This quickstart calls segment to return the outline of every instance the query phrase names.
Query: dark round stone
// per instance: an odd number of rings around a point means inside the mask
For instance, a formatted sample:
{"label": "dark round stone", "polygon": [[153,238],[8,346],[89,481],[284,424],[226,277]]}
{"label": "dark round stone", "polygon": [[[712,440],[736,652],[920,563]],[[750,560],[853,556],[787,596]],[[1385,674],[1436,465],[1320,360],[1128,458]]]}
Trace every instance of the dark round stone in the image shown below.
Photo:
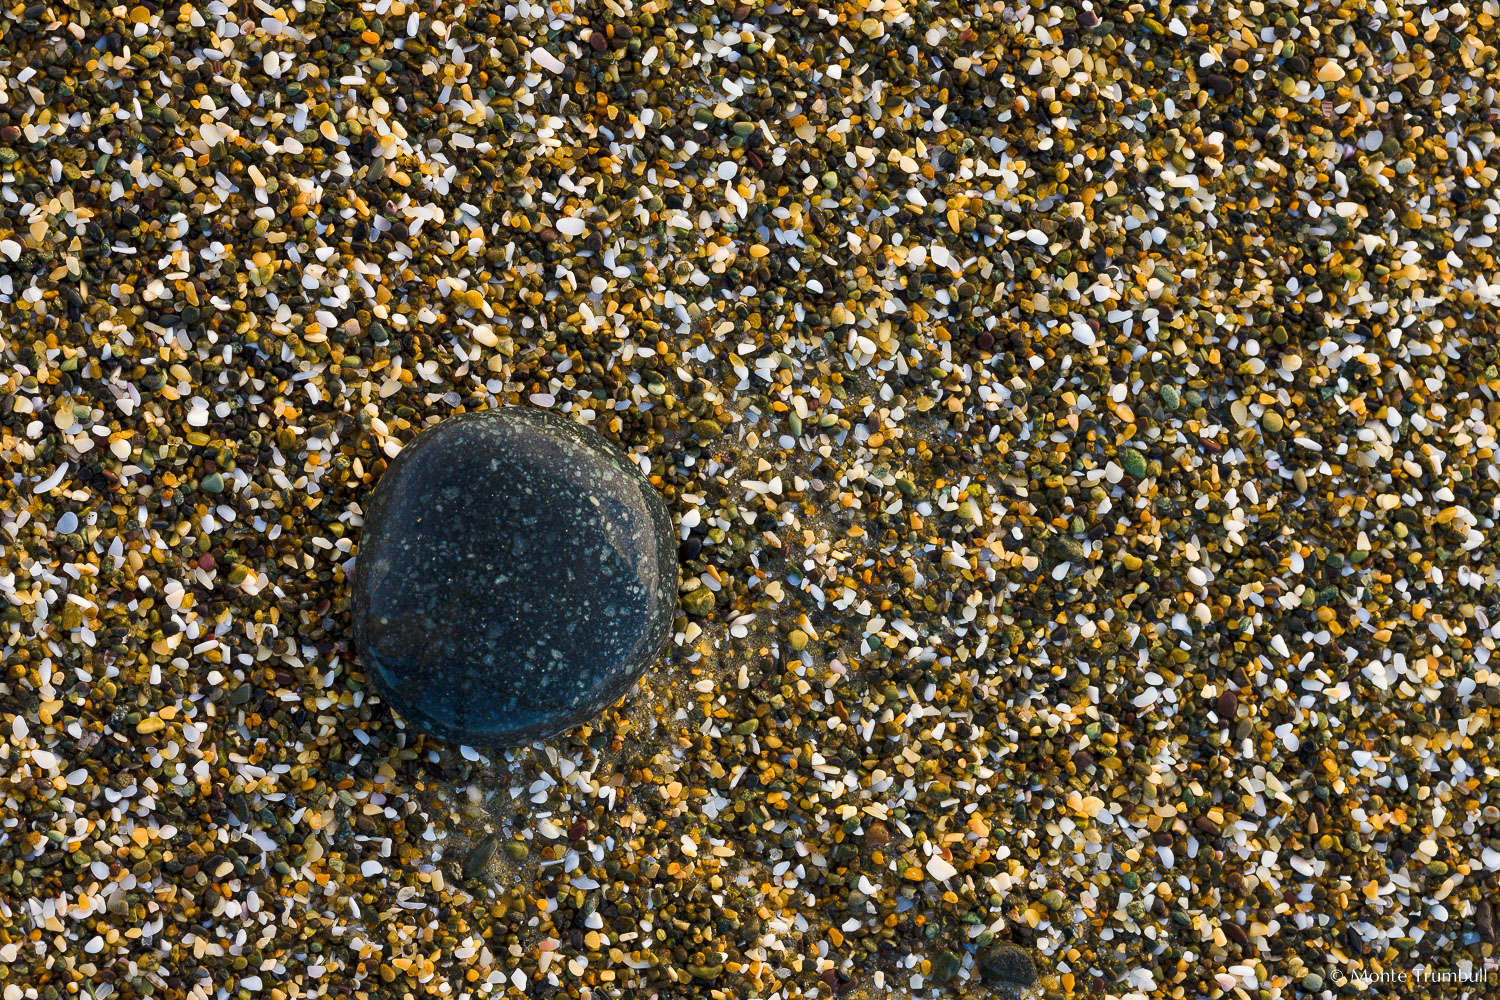
{"label": "dark round stone", "polygon": [[984,981],[1019,990],[1033,986],[1038,978],[1032,955],[1026,949],[1009,942],[1000,942],[979,953],[975,962]]}
{"label": "dark round stone", "polygon": [[368,506],[354,574],[354,634],[368,677],[406,720],[435,736],[478,746],[511,746],[555,735],[594,716],[624,695],[665,643],[676,608],[676,538],[664,504],[634,462],[594,431],[551,411],[505,407],[454,416],[421,433],[391,463]]}

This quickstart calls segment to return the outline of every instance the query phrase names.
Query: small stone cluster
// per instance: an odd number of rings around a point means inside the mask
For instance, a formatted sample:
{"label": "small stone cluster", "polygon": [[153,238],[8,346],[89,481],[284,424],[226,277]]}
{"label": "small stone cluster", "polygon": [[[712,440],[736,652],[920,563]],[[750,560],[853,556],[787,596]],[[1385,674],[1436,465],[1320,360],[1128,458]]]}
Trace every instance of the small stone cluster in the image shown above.
{"label": "small stone cluster", "polygon": [[[1495,523],[1500,382],[1496,4],[1356,0],[1298,4],[797,2],[216,0],[178,4],[14,3],[0,23],[0,1000],[82,997],[756,997],[982,996],[1037,988],[1054,997],[1337,998],[1383,970],[1462,972],[1495,960],[1500,879],[1500,674],[1488,669],[1500,620]],[[421,738],[372,693],[350,645],[349,580],[373,483],[423,427],[450,414],[504,405],[554,409],[646,461],[680,538],[680,605],[667,662],[618,707],[540,751],[486,754]],[[1493,986],[1415,983],[1408,994],[1477,999]]]}

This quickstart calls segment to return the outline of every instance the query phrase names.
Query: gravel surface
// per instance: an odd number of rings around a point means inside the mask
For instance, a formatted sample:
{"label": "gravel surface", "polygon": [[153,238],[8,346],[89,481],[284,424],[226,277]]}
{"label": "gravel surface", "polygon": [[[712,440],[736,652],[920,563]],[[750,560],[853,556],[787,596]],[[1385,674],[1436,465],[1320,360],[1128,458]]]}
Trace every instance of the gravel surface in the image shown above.
{"label": "gravel surface", "polygon": [[[1353,996],[1363,977],[1404,974],[1403,997],[1488,998],[1495,985],[1414,980],[1493,966],[1500,887],[1499,675],[1488,670],[1500,617],[1495,534],[1500,373],[1496,3],[980,4],[493,3],[216,2],[197,5],[15,4],[0,19],[0,998],[746,998],[1015,996],[1270,1000]],[[592,427],[646,468],[680,538],[679,606],[668,651],[621,704],[547,745],[489,754],[421,737],[370,690],[350,638],[350,578],[373,485],[418,430],[446,415],[506,404],[548,409]]]}

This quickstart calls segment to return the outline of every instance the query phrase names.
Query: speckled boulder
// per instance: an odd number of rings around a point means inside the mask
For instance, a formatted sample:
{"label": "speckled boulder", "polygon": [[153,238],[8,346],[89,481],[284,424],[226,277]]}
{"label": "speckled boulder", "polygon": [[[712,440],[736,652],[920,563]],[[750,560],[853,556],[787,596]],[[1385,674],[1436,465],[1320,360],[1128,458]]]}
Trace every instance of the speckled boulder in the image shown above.
{"label": "speckled boulder", "polygon": [[419,434],[390,464],[367,507],[354,576],[354,635],[367,676],[408,722],[436,736],[477,746],[511,746],[554,735],[593,717],[621,697],[662,650],[676,607],[676,540],[663,502],[631,459],[592,430],[550,411],[506,407],[454,416]]}

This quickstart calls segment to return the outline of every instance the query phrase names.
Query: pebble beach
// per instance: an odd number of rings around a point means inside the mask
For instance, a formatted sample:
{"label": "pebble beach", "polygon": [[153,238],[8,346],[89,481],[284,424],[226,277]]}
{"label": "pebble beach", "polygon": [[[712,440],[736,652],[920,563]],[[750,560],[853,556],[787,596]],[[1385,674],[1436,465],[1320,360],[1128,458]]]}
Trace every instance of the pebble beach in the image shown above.
{"label": "pebble beach", "polygon": [[[1392,995],[1463,1000],[1496,996],[1500,864],[1497,506],[1500,3],[1112,3],[360,2],[22,3],[0,12],[0,1000],[406,998],[1264,1000]],[[395,455],[440,418],[504,405],[546,409],[588,426],[629,455],[663,499],[678,539],[678,602],[667,650],[621,702],[545,745],[483,750],[422,736],[376,694],[352,640],[350,591],[369,497]]]}

